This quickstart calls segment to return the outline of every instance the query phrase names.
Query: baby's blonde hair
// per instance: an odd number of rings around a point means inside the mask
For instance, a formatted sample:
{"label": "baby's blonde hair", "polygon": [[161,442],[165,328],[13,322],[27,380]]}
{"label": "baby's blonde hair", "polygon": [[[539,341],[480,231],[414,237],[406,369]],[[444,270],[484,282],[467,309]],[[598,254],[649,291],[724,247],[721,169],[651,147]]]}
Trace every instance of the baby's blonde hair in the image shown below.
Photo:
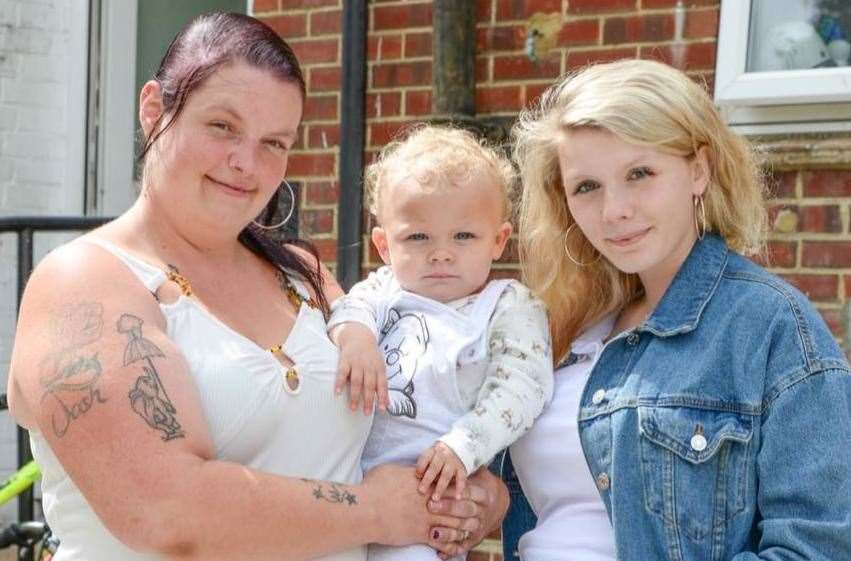
{"label": "baby's blonde hair", "polygon": [[566,203],[556,148],[568,130],[587,127],[606,130],[628,143],[650,147],[671,154],[689,157],[705,146],[712,178],[705,194],[706,230],[720,235],[732,249],[747,254],[758,253],[763,247],[767,225],[764,203],[764,185],[750,145],[726,126],[706,91],[680,71],[661,63],[644,60],[624,60],[591,66],[567,77],[546,91],[537,106],[522,113],[512,132],[515,143],[514,159],[518,165],[523,188],[519,214],[519,248],[525,281],[549,307],[555,357],[564,357],[574,337],[609,312],[617,311],[640,295],[643,289],[637,275],[622,273],[604,258],[580,267],[568,260],[564,245],[569,242],[572,255],[588,256],[581,248],[591,245],[576,227],[567,238],[567,230],[575,223]]}
{"label": "baby's blonde hair", "polygon": [[502,196],[502,213],[505,220],[510,219],[512,207],[511,200],[516,175],[511,162],[497,150],[480,141],[469,131],[448,126],[428,125],[419,125],[385,146],[374,163],[366,167],[365,182],[368,207],[371,213],[381,220],[380,213],[383,196],[388,188],[412,176],[424,189],[439,189],[448,185],[463,186],[477,173],[484,173],[493,180]]}

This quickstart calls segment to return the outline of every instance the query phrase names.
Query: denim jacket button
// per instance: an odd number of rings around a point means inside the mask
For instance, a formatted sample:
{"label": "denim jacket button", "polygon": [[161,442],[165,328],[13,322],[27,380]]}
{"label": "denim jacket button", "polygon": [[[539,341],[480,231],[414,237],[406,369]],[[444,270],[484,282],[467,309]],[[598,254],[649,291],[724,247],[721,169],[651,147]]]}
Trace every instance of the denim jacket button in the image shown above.
{"label": "denim jacket button", "polygon": [[637,344],[639,340],[639,335],[636,333],[631,333],[631,334],[627,336],[626,340],[628,345],[633,346]]}
{"label": "denim jacket button", "polygon": [[596,485],[600,491],[605,491],[609,489],[610,485],[610,477],[605,471],[596,476]]}
{"label": "denim jacket button", "polygon": [[704,435],[700,434],[695,434],[691,439],[690,443],[693,450],[699,452],[701,452],[706,449],[708,443]]}
{"label": "denim jacket button", "polygon": [[592,396],[592,404],[598,405],[605,399],[606,391],[603,389],[598,389]]}

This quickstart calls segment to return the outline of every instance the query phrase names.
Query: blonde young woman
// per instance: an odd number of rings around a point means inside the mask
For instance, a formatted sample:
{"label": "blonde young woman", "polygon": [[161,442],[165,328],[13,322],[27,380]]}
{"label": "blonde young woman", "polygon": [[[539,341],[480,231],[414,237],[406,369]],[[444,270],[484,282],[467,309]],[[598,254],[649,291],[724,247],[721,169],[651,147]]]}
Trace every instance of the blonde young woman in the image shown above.
{"label": "blonde young woman", "polygon": [[507,559],[511,559],[519,534],[519,555],[524,561],[551,560],[689,561],[828,560],[851,559],[851,452],[846,435],[851,424],[851,371],[825,323],[802,294],[743,256],[761,251],[765,228],[764,189],[748,145],[726,127],[705,91],[681,72],[653,61],[622,61],[588,68],[550,88],[538,107],[523,114],[515,130],[517,160],[524,186],[520,223],[521,253],[526,281],[549,307],[557,368],[553,401],[531,430],[510,449],[513,466],[529,502],[514,500],[505,528]]}

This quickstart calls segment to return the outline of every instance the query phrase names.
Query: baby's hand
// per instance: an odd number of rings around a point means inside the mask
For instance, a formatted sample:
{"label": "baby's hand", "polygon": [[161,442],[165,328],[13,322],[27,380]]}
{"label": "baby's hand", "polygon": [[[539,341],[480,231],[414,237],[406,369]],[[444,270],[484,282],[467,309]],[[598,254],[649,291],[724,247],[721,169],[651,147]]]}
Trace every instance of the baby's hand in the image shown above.
{"label": "baby's hand", "polygon": [[467,475],[466,469],[462,461],[449,446],[439,441],[422,453],[416,464],[416,473],[421,479],[418,489],[420,493],[425,494],[438,476],[434,492],[432,496],[432,500],[440,500],[448,487],[454,480],[455,488],[455,499],[460,500],[465,487]]}
{"label": "baby's hand", "polygon": [[340,395],[348,379],[350,386],[350,410],[355,411],[362,396],[364,414],[371,414],[377,397],[378,409],[385,411],[389,402],[385,361],[378,348],[375,336],[369,328],[356,322],[347,322],[334,327],[330,333],[331,340],[341,349],[335,388],[335,394]]}

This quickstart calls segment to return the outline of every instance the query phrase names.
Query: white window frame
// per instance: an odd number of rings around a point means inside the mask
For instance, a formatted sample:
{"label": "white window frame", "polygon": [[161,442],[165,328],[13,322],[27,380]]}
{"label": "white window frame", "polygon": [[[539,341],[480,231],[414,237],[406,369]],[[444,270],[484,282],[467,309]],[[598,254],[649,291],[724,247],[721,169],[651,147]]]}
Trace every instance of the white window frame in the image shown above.
{"label": "white window frame", "polygon": [[741,132],[757,134],[842,131],[851,130],[851,67],[780,71],[746,72],[752,0],[722,0],[721,7],[715,81],[715,100],[728,122]]}

